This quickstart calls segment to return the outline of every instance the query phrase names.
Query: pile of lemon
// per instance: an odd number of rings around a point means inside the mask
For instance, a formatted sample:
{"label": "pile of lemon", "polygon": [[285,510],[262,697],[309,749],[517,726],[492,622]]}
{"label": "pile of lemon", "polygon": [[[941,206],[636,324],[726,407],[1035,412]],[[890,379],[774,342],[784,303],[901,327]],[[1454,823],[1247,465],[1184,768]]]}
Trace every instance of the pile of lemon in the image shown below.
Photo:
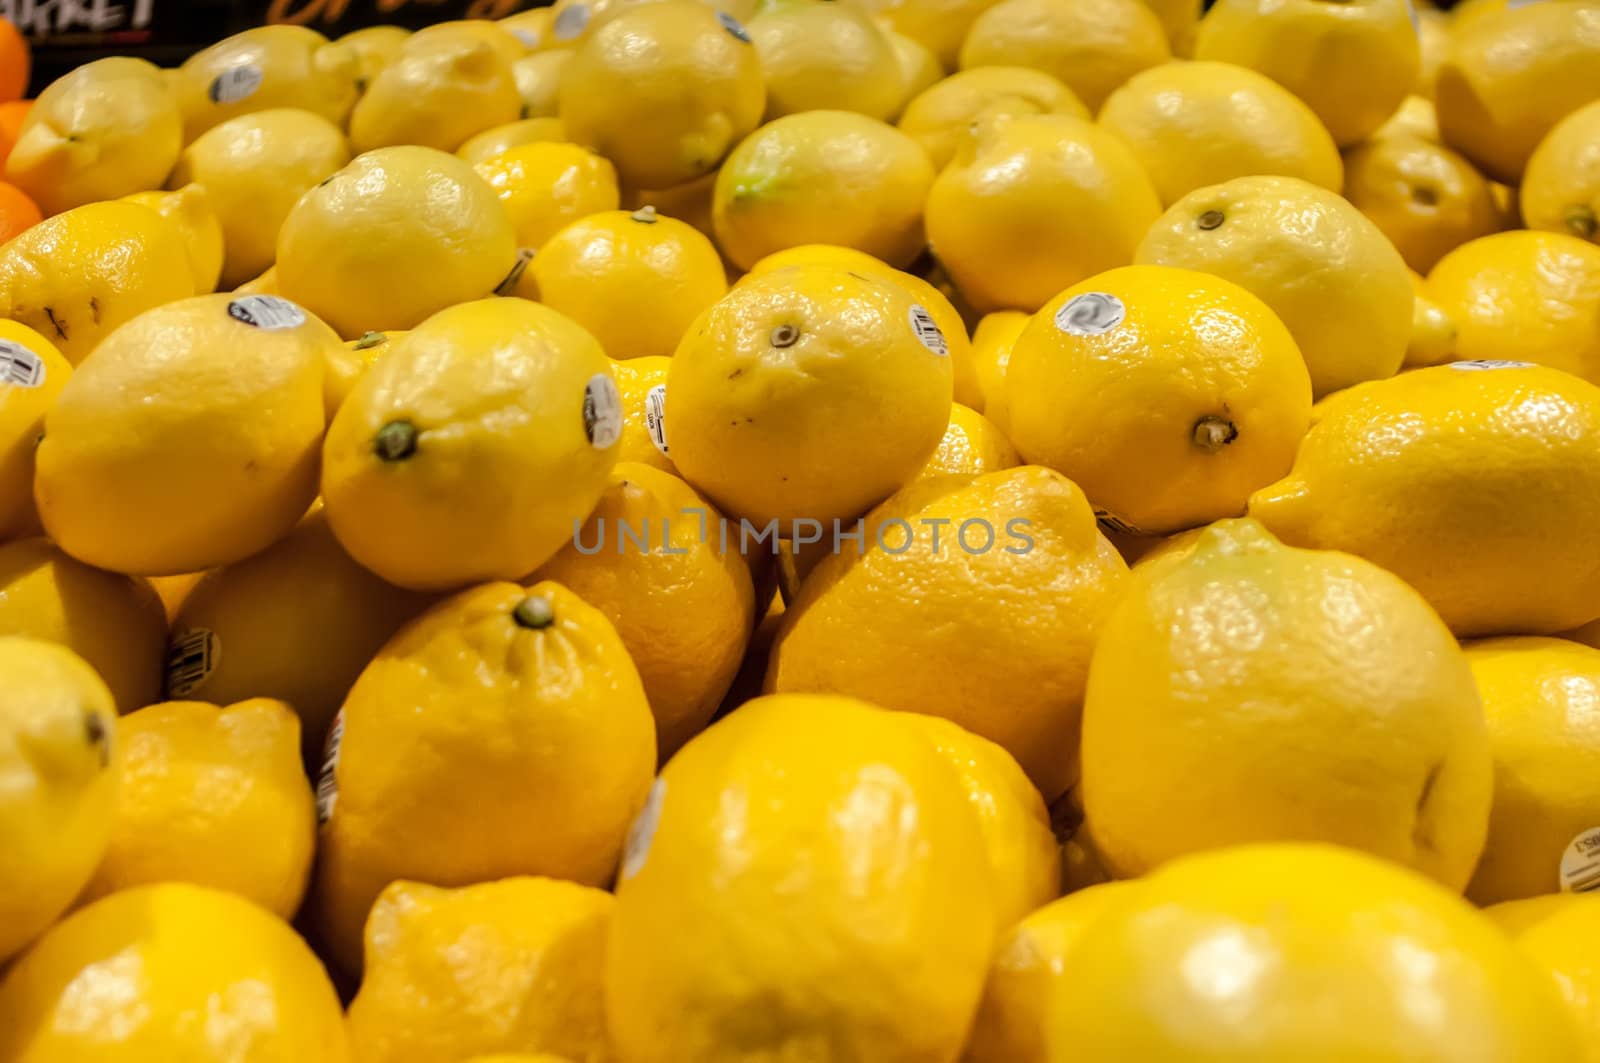
{"label": "pile of lemon", "polygon": [[565,0],[503,19],[325,36],[291,25],[245,31],[168,70],[123,57],[83,65],[33,100],[3,172],[45,215],[0,249],[0,1063],[1377,1063],[1595,1063],[1600,1013],[1600,0],[1466,0],[1450,12],[1391,1],[1165,0]]}

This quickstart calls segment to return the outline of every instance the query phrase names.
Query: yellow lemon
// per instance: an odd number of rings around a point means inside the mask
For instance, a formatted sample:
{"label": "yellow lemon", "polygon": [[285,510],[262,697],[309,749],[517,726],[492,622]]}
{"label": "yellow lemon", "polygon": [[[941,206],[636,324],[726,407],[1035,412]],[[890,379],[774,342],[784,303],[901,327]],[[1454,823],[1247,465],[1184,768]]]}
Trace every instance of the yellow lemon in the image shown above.
{"label": "yellow lemon", "polygon": [[272,698],[287,703],[300,719],[301,742],[310,765],[317,766],[331,721],[358,675],[392,634],[431,603],[431,598],[392,587],[350,559],[333,536],[323,509],[318,508],[282,539],[259,554],[201,575],[172,617],[165,689],[170,697],[202,697],[222,705],[254,698]]}
{"label": "yellow lemon", "polygon": [[1411,337],[1404,362],[1404,368],[1418,368],[1445,363],[1455,358],[1459,331],[1453,317],[1429,295],[1421,276],[1413,273],[1414,306]]}
{"label": "yellow lemon", "polygon": [[1152,181],[1165,206],[1195,190],[1243,176],[1270,175],[1297,177],[1335,192],[1341,188],[1344,169],[1334,140],[1307,105],[1268,78],[1244,67],[1212,62],[1171,63],[1135,76],[1107,100],[1099,115],[1099,124],[1126,144]]}
{"label": "yellow lemon", "polygon": [[602,614],[559,585],[543,581],[526,589],[510,583],[486,583],[448,600],[401,630],[357,679],[333,731],[319,789],[319,817],[323,822],[313,910],[333,957],[352,972],[360,967],[361,931],[371,906],[387,884],[404,879],[454,887],[521,874],[546,875],[600,887],[614,874],[630,821],[643,805],[656,760],[653,722],[640,680],[618,635]]}
{"label": "yellow lemon", "polygon": [[886,37],[895,56],[901,80],[900,97],[890,117],[898,118],[909,100],[943,78],[945,71],[932,51],[921,43],[888,27],[886,23],[880,21],[879,25]]}
{"label": "yellow lemon", "polygon": [[725,534],[722,516],[682,480],[649,466],[621,463],[612,471],[609,485],[583,527],[573,532],[573,540],[536,571],[535,578],[562,584],[608,618],[636,666],[655,720],[659,760],[664,761],[706,726],[733,681],[755,623],[751,571],[737,550],[737,541]]}
{"label": "yellow lemon", "polygon": [[44,418],[72,374],[72,366],[52,343],[28,327],[13,321],[0,321],[0,544],[41,531],[33,498],[36,447],[43,434]]}
{"label": "yellow lemon", "polygon": [[571,138],[609,158],[628,185],[656,188],[680,184],[714,171],[737,142],[758,125],[766,103],[760,60],[745,28],[732,16],[689,0],[634,5],[581,41],[562,73],[558,112]]}
{"label": "yellow lemon", "polygon": [[977,1003],[995,933],[991,883],[981,831],[957,776],[937,750],[897,719],[855,699],[796,695],[753,700],[691,742],[665,768],[632,830],[623,863],[606,964],[606,1008],[616,1050],[631,1063],[726,1063],[754,1059],[951,1060],[958,1054]]}
{"label": "yellow lemon", "polygon": [[1600,388],[1570,375],[1523,363],[1469,361],[1415,371],[1350,390],[1306,436],[1289,476],[1252,497],[1250,512],[1289,543],[1350,552],[1382,565],[1418,589],[1458,636],[1560,633],[1594,618],[1600,598],[1600,562],[1589,546],[1600,524]]}
{"label": "yellow lemon", "polygon": [[197,184],[205,189],[222,225],[224,254],[221,285],[233,289],[272,266],[276,258],[279,231],[300,196],[343,168],[352,158],[343,132],[327,119],[305,110],[271,109],[237,117],[216,125],[185,148],[170,182],[177,185]]}
{"label": "yellow lemon", "polygon": [[1569,906],[1592,904],[1594,899],[1580,894],[1562,892],[1500,903],[1482,909],[1484,915],[1513,937]]}
{"label": "yellow lemon", "polygon": [[863,6],[872,12],[888,28],[917,42],[930,51],[943,68],[952,70],[957,64],[962,43],[974,20],[997,0],[863,0]]}
{"label": "yellow lemon", "polygon": [[468,139],[456,152],[458,157],[476,166],[514,148],[530,144],[549,142],[561,142],[565,140],[564,130],[558,118],[540,117],[524,119],[488,129]]}
{"label": "yellow lemon", "polygon": [[512,66],[512,73],[522,105],[521,112],[526,118],[558,116],[559,110],[559,95],[561,80],[573,52],[568,49],[540,52],[520,58]]}
{"label": "yellow lemon", "polygon": [[147,312],[116,331],[77,369],[46,418],[46,435],[38,450],[34,493],[45,529],[69,554],[101,567],[145,575],[170,575],[193,572],[243,559],[278,541],[300,519],[314,498],[325,417],[323,390],[325,363],[340,346],[330,329],[298,306],[275,296],[196,296]]}
{"label": "yellow lemon", "polygon": [[951,474],[978,475],[1015,467],[1021,462],[1014,447],[1002,431],[978,412],[954,402],[945,434],[933,456],[924,467],[921,477]]}
{"label": "yellow lemon", "polygon": [[824,556],[791,599],[773,649],[766,681],[769,691],[847,693],[891,708],[946,718],[1006,749],[1050,802],[1073,783],[1078,725],[1090,653],[1103,621],[1125,582],[1126,566],[1097,530],[1092,511],[1078,487],[1048,469],[1026,466],[975,477],[943,477],[914,483],[868,514],[858,527],[860,542],[833,535],[824,540]]}
{"label": "yellow lemon", "polygon": [[903,289],[834,267],[807,266],[770,272],[741,283],[692,325],[673,358],[667,387],[671,456],[683,476],[730,515],[763,524],[855,517],[911,479],[934,451],[947,424],[953,386],[948,348],[933,318]]}
{"label": "yellow lemon", "polygon": [[446,40],[473,38],[488,44],[503,61],[511,63],[529,53],[531,47],[503,21],[476,17],[469,17],[432,23],[416,31],[407,41],[408,47],[416,42],[434,43]]}
{"label": "yellow lemon", "polygon": [[11,319],[48,338],[73,365],[82,361],[113,329],[146,310],[195,294],[189,256],[182,233],[175,224],[143,205],[112,201],[78,207],[41,222],[0,247],[0,317]]}
{"label": "yellow lemon", "polygon": [[80,66],[47,86],[28,111],[5,165],[5,179],[20,187],[47,216],[90,203],[159,187],[173,166],[182,143],[182,124],[177,105],[155,66],[142,60],[118,57],[99,60]]}
{"label": "yellow lemon", "polygon": [[1408,136],[1435,143],[1439,142],[1436,112],[1431,99],[1416,95],[1410,95],[1371,136],[1370,140],[1378,140],[1391,136]]}
{"label": "yellow lemon", "polygon": [[389,350],[395,342],[407,334],[407,330],[389,330],[385,331],[369,331],[358,338],[344,342],[342,354],[329,360],[329,371],[324,383],[325,398],[330,422],[359,381],[377,360]]}
{"label": "yellow lemon", "polygon": [[195,294],[207,294],[217,289],[224,258],[224,235],[220,220],[208,191],[200,185],[184,182],[171,192],[146,191],[123,197],[127,201],[148,207],[175,224],[184,240],[193,276]]}
{"label": "yellow lemon", "polygon": [[935,181],[927,201],[927,230],[931,247],[965,297],[977,310],[1017,309],[1035,311],[1062,290],[1092,275],[1131,262],[1135,247],[1161,211],[1155,191],[1132,154],[1119,140],[1086,121],[1066,115],[1026,115],[990,121]]}
{"label": "yellow lemon", "polygon": [[1466,895],[1481,906],[1560,890],[1588,890],[1600,882],[1600,804],[1590,784],[1600,763],[1600,650],[1563,639],[1507,637],[1468,645],[1467,655],[1481,694],[1495,759],[1496,783],[1487,846]]}
{"label": "yellow lemon", "polygon": [[[1258,841],[1325,841],[1360,849],[1414,868],[1459,892],[1465,885],[1484,845],[1492,781],[1489,742],[1471,672],[1449,631],[1418,594],[1378,566],[1340,553],[1296,549],[1282,544],[1252,520],[1217,523],[1199,536],[1190,549],[1143,565],[1101,633],[1089,673],[1082,737],[1083,806],[1096,850],[1118,877],[1133,877],[1187,853]],[[1217,617],[1227,617],[1227,634],[1218,634]]]}
{"label": "yellow lemon", "polygon": [[788,115],[765,125],[738,145],[723,165],[715,182],[713,220],[720,247],[736,265],[749,270],[764,256],[786,248],[817,243],[840,245],[864,251],[899,269],[908,265],[924,249],[923,204],[935,174],[926,153],[909,137],[878,119],[842,111],[821,110]]}
{"label": "yellow lemon", "polygon": [[1565,1000],[1584,1038],[1588,1052],[1578,1057],[1592,1061],[1600,1057],[1594,1042],[1600,1031],[1600,972],[1595,966],[1592,945],[1600,931],[1600,897],[1574,898],[1513,935],[1515,946],[1551,977],[1557,990]]}
{"label": "yellow lemon", "polygon": [[748,31],[759,58],[766,89],[766,117],[770,119],[809,110],[853,111],[886,121],[894,116],[906,98],[905,82],[894,46],[866,9],[833,3],[801,2],[768,7],[749,22]]}
{"label": "yellow lemon", "polygon": [[0,767],[9,782],[0,803],[0,960],[9,960],[66,910],[92,875],[110,838],[117,797],[115,706],[107,687],[83,659],[64,647],[24,637],[0,636],[0,670],[7,680],[0,692]]}
{"label": "yellow lemon", "polygon": [[[482,580],[521,578],[554,554],[599,500],[615,457],[621,429],[621,403],[607,359],[590,335],[554,310],[519,299],[490,299],[451,307],[411,331],[362,378],[331,424],[323,454],[322,490],[330,525],[354,559],[395,585],[417,589],[444,589]],[[501,485],[493,493],[481,490],[485,481]]]}
{"label": "yellow lemon", "polygon": [[1567,233],[1600,244],[1600,152],[1593,147],[1600,139],[1600,99],[1576,110],[1556,124],[1540,143],[1529,159],[1520,190],[1520,210],[1529,228]]}
{"label": "yellow lemon", "polygon": [[554,13],[551,7],[535,7],[516,12],[499,19],[498,25],[510,32],[530,51],[546,46],[551,33]]}
{"label": "yellow lemon", "polygon": [[1174,204],[1153,227],[1136,254],[1136,261],[1202,271],[1233,281],[1262,300],[1287,326],[1303,356],[1317,397],[1365,380],[1392,377],[1402,363],[1410,335],[1414,296],[1405,261],[1378,226],[1338,195],[1294,177],[1246,177],[1192,193]]}
{"label": "yellow lemon", "polygon": [[411,35],[411,31],[399,26],[387,25],[374,25],[352,31],[341,36],[332,43],[337,47],[353,54],[357,71],[357,87],[363,92],[388,65],[394,61]]}
{"label": "yellow lemon", "polygon": [[1183,860],[1141,882],[1085,929],[1070,953],[1070,975],[1052,995],[1045,1060],[1159,1060],[1170,1063],[1451,1058],[1580,1060],[1580,1040],[1554,988],[1493,925],[1437,884],[1364,854],[1323,845],[1287,844],[1240,847]]}
{"label": "yellow lemon", "polygon": [[983,399],[981,408],[986,418],[1003,431],[1009,427],[1009,414],[1004,398],[1004,383],[1013,345],[1032,316],[1018,311],[997,311],[984,315],[972,333],[973,357],[979,378]]}
{"label": "yellow lemon", "polygon": [[279,295],[276,266],[269,268],[259,275],[234,289],[233,294],[240,295],[258,294],[265,295]]}
{"label": "yellow lemon", "polygon": [[564,226],[600,212],[617,210],[620,200],[616,170],[608,160],[572,143],[537,142],[510,148],[476,164],[476,170],[497,196],[512,224],[518,244],[525,248],[537,249]]}
{"label": "yellow lemon", "polygon": [[1008,434],[1025,460],[1057,469],[1080,486],[1110,527],[1160,535],[1242,512],[1250,493],[1286,473],[1308,424],[1311,390],[1304,363],[1288,330],[1261,300],[1231,282],[1182,269],[1137,265],[1092,277],[1049,301],[1015,340],[1006,373]]}
{"label": "yellow lemon", "polygon": [[1369,137],[1392,115],[1416,84],[1420,67],[1420,45],[1410,0],[1355,0],[1331,4],[1317,0],[1218,0],[1202,21],[1196,39],[1195,56],[1198,60],[1231,63],[1263,73],[1305,101],[1341,147],[1349,147]]}
{"label": "yellow lemon", "polygon": [[1453,21],[1449,13],[1423,4],[1416,4],[1416,9],[1419,44],[1419,64],[1417,81],[1413,91],[1431,101],[1434,95],[1438,73],[1450,51],[1453,39]]}
{"label": "yellow lemon", "polygon": [[1145,4],[1155,13],[1161,22],[1173,57],[1187,59],[1193,56],[1197,34],[1203,6],[1202,0],[1144,0]]}
{"label": "yellow lemon", "polygon": [[[205,573],[199,572],[163,577],[150,577],[147,581],[160,598],[170,625],[189,594]],[[147,700],[145,704],[151,703]]]}
{"label": "yellow lemon", "polygon": [[976,18],[961,47],[960,66],[963,70],[986,66],[1019,66],[1042,70],[1066,84],[1091,111],[1097,111],[1112,92],[1137,73],[1169,62],[1171,55],[1162,21],[1141,0],[1000,0]]}
{"label": "yellow lemon", "polygon": [[623,422],[617,462],[641,463],[675,475],[677,470],[671,460],[664,418],[666,382],[672,362],[669,357],[647,357],[615,362],[611,365],[622,402]]}
{"label": "yellow lemon", "polygon": [[1456,353],[1463,360],[1519,360],[1545,365],[1600,381],[1600,248],[1564,233],[1515,231],[1491,235],[1463,244],[1440,260],[1426,279],[1426,294],[1452,318],[1458,329]]}
{"label": "yellow lemon", "polygon": [[956,156],[961,145],[969,140],[984,121],[998,116],[1058,113],[1089,120],[1089,110],[1067,86],[1047,73],[1022,66],[984,66],[956,73],[923,90],[907,104],[897,126],[923,146],[936,168],[941,169]]}
{"label": "yellow lemon", "polygon": [[1412,269],[1426,273],[1448,252],[1465,243],[1498,231],[1503,224],[1488,183],[1464,157],[1441,145],[1410,135],[1397,134],[1373,140],[1351,150],[1345,158],[1345,198],[1367,216],[1392,243]]}
{"label": "yellow lemon", "polygon": [[370,330],[409,329],[440,309],[489,295],[517,261],[513,222],[494,194],[465,161],[427,147],[400,146],[365,153],[304,194],[286,216],[277,240],[278,285],[282,293],[319,315],[349,340]]}
{"label": "yellow lemon", "polygon": [[441,24],[419,32],[407,40],[394,60],[374,79],[352,111],[349,124],[351,144],[357,153],[391,145],[412,144],[453,152],[472,135],[521,117],[521,98],[510,66],[516,57],[507,55],[485,32],[495,33],[520,52],[520,45],[509,33],[480,22],[481,32],[466,24]]}
{"label": "yellow lemon", "polygon": [[363,70],[355,50],[333,45],[319,33],[304,26],[268,25],[237,33],[193,55],[182,64],[172,82],[184,122],[184,142],[191,142],[213,126],[239,115],[276,108],[295,108],[311,111],[342,127],[356,102]]}
{"label": "yellow lemon", "polygon": [[28,1063],[90,1058],[105,1063],[146,1063],[153,1060],[232,1059],[245,1063],[290,1059],[306,1063],[346,1063],[349,1056],[338,997],[316,955],[288,925],[252,903],[228,893],[186,884],[170,883],[129,889],[98,901],[53,927],[0,983],[0,1058]]}
{"label": "yellow lemon", "polygon": [[405,881],[387,886],[374,905],[366,930],[366,959],[361,987],[350,1007],[348,1025],[353,1053],[364,1063],[425,1063],[465,1059],[478,1053],[547,1050],[594,1063],[609,1060],[602,1002],[604,957],[614,901],[604,890],[545,878],[517,877],[451,890]]}

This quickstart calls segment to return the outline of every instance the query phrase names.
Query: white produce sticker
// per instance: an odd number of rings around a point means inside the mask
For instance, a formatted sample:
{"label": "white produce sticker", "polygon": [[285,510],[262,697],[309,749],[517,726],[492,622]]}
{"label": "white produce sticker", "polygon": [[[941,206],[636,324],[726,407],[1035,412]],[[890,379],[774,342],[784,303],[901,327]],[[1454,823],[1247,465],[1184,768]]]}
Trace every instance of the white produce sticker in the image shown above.
{"label": "white produce sticker", "polygon": [[587,4],[575,4],[563,10],[555,19],[552,28],[553,36],[558,40],[564,41],[574,39],[584,31],[590,20],[591,12]]}
{"label": "white produce sticker", "polygon": [[718,12],[718,18],[726,30],[733,36],[740,41],[747,44],[751,43],[751,38],[746,30],[735,17],[725,12]]}
{"label": "white produce sticker", "polygon": [[1600,826],[1585,831],[1576,836],[1563,853],[1559,870],[1560,890],[1564,892],[1589,892],[1600,888]]}
{"label": "white produce sticker", "polygon": [[645,425],[652,442],[662,455],[670,456],[666,434],[664,413],[666,384],[658,384],[647,392],[645,400]]}
{"label": "white produce sticker", "polygon": [[936,355],[949,356],[949,347],[945,337],[931,315],[923,306],[914,304],[909,311],[909,320],[913,331],[923,346]]}
{"label": "white produce sticker", "polygon": [[242,101],[255,93],[261,86],[264,75],[260,67],[252,63],[247,63],[222,72],[209,84],[208,95],[213,103],[225,105]]}
{"label": "white produce sticker", "polygon": [[165,677],[165,688],[168,698],[183,698],[201,689],[220,664],[222,650],[220,640],[211,630],[201,628],[184,631],[173,640],[168,649]]}
{"label": "white produce sticker", "polygon": [[620,879],[625,880],[633,877],[643,869],[655,834],[660,822],[666,786],[664,780],[658,777],[653,784],[643,807],[631,825],[626,840],[620,871]]}
{"label": "white produce sticker", "polygon": [[41,387],[46,377],[46,369],[42,358],[27,348],[10,341],[0,341],[0,384],[7,384],[27,388]]}
{"label": "white produce sticker", "polygon": [[1471,360],[1449,363],[1451,368],[1462,371],[1486,371],[1499,369],[1532,367],[1533,363],[1511,360]]}
{"label": "white produce sticker", "polygon": [[269,331],[282,330],[298,327],[306,322],[305,312],[296,304],[280,297],[265,295],[248,295],[232,300],[228,305],[229,316],[247,325]]}
{"label": "white produce sticker", "polygon": [[1126,315],[1126,308],[1119,298],[1109,293],[1089,292],[1076,296],[1063,305],[1054,315],[1054,322],[1058,329],[1075,336],[1090,336],[1102,334],[1115,328],[1122,323]]}
{"label": "white produce sticker", "polygon": [[595,374],[586,385],[582,408],[585,432],[590,443],[599,450],[611,447],[620,437],[623,418],[619,392],[612,378],[605,374]]}
{"label": "white produce sticker", "polygon": [[532,49],[538,47],[540,40],[539,35],[526,27],[514,27],[509,31],[523,43],[525,47]]}
{"label": "white produce sticker", "polygon": [[327,737],[323,764],[318,778],[315,803],[319,825],[326,824],[331,818],[337,803],[338,789],[336,774],[344,731],[344,719],[342,707],[334,718]]}

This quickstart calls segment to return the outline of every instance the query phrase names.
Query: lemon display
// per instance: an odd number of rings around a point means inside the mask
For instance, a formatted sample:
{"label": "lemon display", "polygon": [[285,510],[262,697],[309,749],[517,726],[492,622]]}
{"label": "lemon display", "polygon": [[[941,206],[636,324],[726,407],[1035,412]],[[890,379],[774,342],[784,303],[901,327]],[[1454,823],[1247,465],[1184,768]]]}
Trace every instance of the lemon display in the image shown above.
{"label": "lemon display", "polygon": [[1058,113],[1088,119],[1090,112],[1068,86],[1045,72],[1021,66],[984,66],[958,72],[928,87],[910,100],[898,121],[898,126],[924,147],[935,167],[941,169],[953,159],[978,124],[1003,115]]}
{"label": "lemon display", "polygon": [[666,383],[672,363],[670,357],[643,357],[614,362],[611,367],[619,390],[623,418],[617,461],[643,464],[677,475],[677,470],[670,457],[670,445],[665,426],[665,401]]}
{"label": "lemon display", "polygon": [[375,902],[366,933],[366,960],[360,990],[350,1007],[348,1027],[354,1056],[365,1063],[421,1063],[474,1057],[474,1053],[560,1051],[566,1059],[598,1063],[609,1060],[602,1004],[603,963],[614,901],[607,892],[577,884],[542,878],[518,877],[452,890],[402,881],[388,886]]}
{"label": "lemon display", "polygon": [[475,169],[500,200],[513,227],[517,243],[526,248],[538,248],[563,227],[597,213],[616,210],[620,201],[616,171],[609,161],[576,145],[558,142],[539,142],[514,146],[476,164]]}
{"label": "lemon display", "polygon": [[117,797],[115,707],[109,690],[83,659],[64,647],[28,638],[0,635],[0,664],[7,681],[0,696],[0,761],[9,784],[0,805],[0,871],[0,958],[10,960],[64,912],[93,873],[110,838]]}
{"label": "lemon display", "polygon": [[33,486],[36,448],[43,431],[44,416],[62,390],[72,371],[71,365],[52,343],[28,327],[9,320],[0,322],[0,544],[41,530],[33,499]]}
{"label": "lemon display", "polygon": [[1596,994],[1600,986],[1600,975],[1586,946],[1600,929],[1600,898],[1564,896],[1567,902],[1540,915],[1527,927],[1514,932],[1514,943],[1535,965],[1549,974],[1555,986],[1569,1006],[1570,1011],[1589,1047],[1589,1054],[1579,1058],[1594,1059],[1593,1039],[1600,1026]]}
{"label": "lemon display", "polygon": [[632,832],[621,872],[606,963],[606,1009],[618,1055],[630,1061],[730,1061],[755,1058],[955,1059],[977,1004],[995,932],[991,883],[980,828],[955,773],[936,749],[898,720],[852,698],[780,695],[750,702],[694,740],[666,766]]}
{"label": "lemon display", "polygon": [[1020,465],[1020,459],[1015,449],[1002,430],[979,413],[959,403],[953,403],[946,432],[933,456],[924,468],[922,475],[966,474],[977,475]]}
{"label": "lemon display", "polygon": [[1488,182],[1458,152],[1412,135],[1396,134],[1358,146],[1346,156],[1344,196],[1394,244],[1410,268],[1426,274],[1447,253],[1463,244],[1498,231],[1503,225]]}
{"label": "lemon display", "polygon": [[539,117],[524,119],[491,128],[472,136],[458,148],[456,154],[465,161],[477,165],[514,148],[528,144],[565,141],[564,128],[556,117]]}
{"label": "lemon display", "polygon": [[522,106],[521,113],[528,117],[556,117],[559,113],[559,94],[561,79],[572,53],[568,48],[559,50],[539,52],[519,58],[512,65],[512,74]]}
{"label": "lemon display", "polygon": [[357,87],[361,91],[371,84],[381,71],[392,63],[411,34],[404,28],[391,25],[374,25],[351,31],[333,41],[335,47],[347,51],[353,55],[357,72]]}
{"label": "lemon display", "polygon": [[295,108],[311,111],[342,127],[357,100],[362,68],[354,49],[331,45],[325,37],[306,26],[268,25],[240,32],[194,54],[179,67],[171,83],[184,119],[184,142],[191,142],[215,125],[243,114],[277,108]]}
{"label": "lemon display", "polygon": [[126,201],[146,206],[175,224],[184,240],[193,277],[195,294],[207,294],[217,289],[223,264],[224,250],[224,235],[220,221],[210,195],[205,188],[197,184],[183,183],[173,192],[150,191],[135,193],[123,197]]}
{"label": "lemon display", "polygon": [[896,114],[906,98],[905,83],[896,53],[887,35],[864,9],[824,2],[796,2],[762,11],[746,27],[759,58],[766,89],[766,118],[813,110],[853,111],[886,121]]}
{"label": "lemon display", "polygon": [[392,145],[420,145],[453,152],[473,134],[521,118],[522,100],[510,66],[517,56],[508,55],[487,34],[492,32],[520,52],[520,46],[509,34],[484,24],[451,23],[433,26],[410,37],[390,64],[372,81],[351,112],[349,124],[351,145],[357,153]]}
{"label": "lemon display", "polygon": [[1520,211],[1529,228],[1566,233],[1600,244],[1600,153],[1594,146],[1600,138],[1600,99],[1569,114],[1555,125],[1529,158],[1520,191]]}
{"label": "lemon display", "polygon": [[972,24],[983,11],[992,6],[996,0],[863,0],[863,6],[872,11],[886,27],[917,42],[929,50],[945,70],[954,69],[957,65],[962,44]]}

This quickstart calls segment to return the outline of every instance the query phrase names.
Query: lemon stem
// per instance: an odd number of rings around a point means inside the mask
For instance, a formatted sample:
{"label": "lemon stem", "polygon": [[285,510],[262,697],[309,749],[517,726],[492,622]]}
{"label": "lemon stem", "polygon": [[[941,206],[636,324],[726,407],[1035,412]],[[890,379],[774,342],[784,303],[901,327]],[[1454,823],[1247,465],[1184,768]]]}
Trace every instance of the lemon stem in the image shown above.
{"label": "lemon stem", "polygon": [[1211,452],[1218,451],[1238,437],[1237,425],[1227,419],[1213,415],[1206,415],[1195,423],[1192,434],[1193,442],[1202,449]]}
{"label": "lemon stem", "polygon": [[1594,211],[1585,206],[1575,206],[1567,210],[1564,220],[1569,231],[1583,239],[1593,239],[1600,227],[1600,219],[1596,218]]}
{"label": "lemon stem", "polygon": [[387,462],[396,462],[411,457],[417,450],[418,433],[413,425],[404,421],[397,421],[384,425],[375,436],[374,450],[380,459]]}
{"label": "lemon stem", "polygon": [[533,630],[539,630],[551,626],[555,619],[553,609],[548,599],[542,596],[530,595],[522,600],[514,609],[512,615],[518,626]]}
{"label": "lemon stem", "polygon": [[770,337],[770,341],[773,347],[780,348],[786,348],[795,344],[799,337],[799,329],[792,325],[784,324],[774,329]]}
{"label": "lemon stem", "polygon": [[358,351],[369,349],[382,343],[386,337],[385,333],[378,331],[367,331],[354,343],[354,349]]}

